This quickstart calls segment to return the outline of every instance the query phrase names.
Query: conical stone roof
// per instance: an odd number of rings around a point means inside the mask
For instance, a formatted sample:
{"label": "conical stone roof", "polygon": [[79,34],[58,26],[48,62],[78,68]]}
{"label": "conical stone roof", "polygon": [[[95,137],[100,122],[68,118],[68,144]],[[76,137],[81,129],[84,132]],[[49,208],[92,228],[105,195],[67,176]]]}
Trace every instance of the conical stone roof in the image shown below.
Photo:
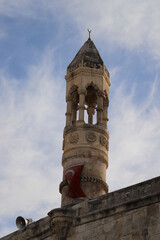
{"label": "conical stone roof", "polygon": [[69,63],[68,69],[75,69],[80,66],[79,65],[81,62],[83,65],[83,66],[92,68],[94,67],[98,68],[102,68],[103,66],[103,61],[93,41],[89,38],[80,49],[76,55],[75,57],[70,64]]}

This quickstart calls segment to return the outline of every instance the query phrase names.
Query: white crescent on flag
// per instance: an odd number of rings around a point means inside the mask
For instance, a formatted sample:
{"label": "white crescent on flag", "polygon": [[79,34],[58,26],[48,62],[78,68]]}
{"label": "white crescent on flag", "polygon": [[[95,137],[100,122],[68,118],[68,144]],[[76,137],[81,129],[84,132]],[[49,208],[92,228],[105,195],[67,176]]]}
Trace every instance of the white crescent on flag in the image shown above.
{"label": "white crescent on flag", "polygon": [[74,170],[70,169],[66,171],[65,172],[65,177],[68,173],[72,173],[72,176],[74,176],[75,172]]}

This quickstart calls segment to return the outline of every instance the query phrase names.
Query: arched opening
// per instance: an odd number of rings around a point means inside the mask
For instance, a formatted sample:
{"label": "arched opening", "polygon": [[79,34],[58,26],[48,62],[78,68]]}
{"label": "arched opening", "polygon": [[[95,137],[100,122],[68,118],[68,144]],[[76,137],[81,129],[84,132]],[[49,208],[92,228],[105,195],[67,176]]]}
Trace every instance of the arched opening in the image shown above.
{"label": "arched opening", "polygon": [[94,116],[97,104],[97,90],[93,87],[95,86],[89,85],[86,90],[87,90],[87,93],[85,99],[86,110],[88,115],[88,124],[93,124],[95,123],[95,119],[96,119]]}
{"label": "arched opening", "polygon": [[71,89],[70,91],[71,101],[71,115],[72,113],[71,118],[71,124],[74,125],[75,125],[77,120],[77,117],[78,113],[77,115],[78,110],[79,100],[78,87],[74,85]]}
{"label": "arched opening", "polygon": [[87,123],[88,123],[88,118],[87,109],[87,105],[85,103],[84,110],[84,122]]}

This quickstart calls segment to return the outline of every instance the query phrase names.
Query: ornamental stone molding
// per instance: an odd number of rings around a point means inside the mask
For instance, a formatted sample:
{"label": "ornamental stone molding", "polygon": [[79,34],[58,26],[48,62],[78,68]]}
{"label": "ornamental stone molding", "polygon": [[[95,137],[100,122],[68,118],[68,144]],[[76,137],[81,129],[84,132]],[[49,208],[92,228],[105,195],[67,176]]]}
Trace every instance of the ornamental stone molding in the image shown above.
{"label": "ornamental stone molding", "polygon": [[[99,178],[94,176],[84,175],[82,176],[81,177],[81,182],[89,182],[94,184],[98,184],[102,185],[105,191],[108,192],[108,187],[107,183],[103,181],[103,180]],[[68,186],[68,182],[65,180],[64,180],[60,183],[59,188],[59,192],[62,193],[62,191],[63,187]]]}
{"label": "ornamental stone molding", "polygon": [[86,140],[89,142],[95,142],[96,141],[96,137],[95,133],[91,131],[87,131],[86,134]]}
{"label": "ornamental stone molding", "polygon": [[108,186],[106,182],[105,182],[101,179],[97,177],[93,176],[92,176],[85,175],[81,176],[81,181],[84,182],[90,182],[95,184],[99,184],[103,186],[104,190],[105,190],[107,194],[108,190]]}
{"label": "ornamental stone molding", "polygon": [[108,146],[109,148],[108,143],[108,139],[105,137],[101,135],[100,134],[99,141],[102,146],[104,146],[108,151]]}
{"label": "ornamental stone molding", "polygon": [[78,142],[79,138],[79,137],[78,133],[71,133],[70,138],[69,136],[70,143],[75,144]]}
{"label": "ornamental stone molding", "polygon": [[68,184],[67,180],[64,180],[60,183],[59,188],[59,192],[62,193],[63,186],[64,187],[68,185]]}

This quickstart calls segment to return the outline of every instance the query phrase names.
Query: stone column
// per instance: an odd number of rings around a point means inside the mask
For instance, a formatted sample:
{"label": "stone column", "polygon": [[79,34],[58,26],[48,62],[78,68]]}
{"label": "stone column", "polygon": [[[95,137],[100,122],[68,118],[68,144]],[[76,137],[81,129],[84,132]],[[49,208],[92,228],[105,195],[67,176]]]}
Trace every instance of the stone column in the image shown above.
{"label": "stone column", "polygon": [[97,124],[103,124],[103,93],[102,92],[98,92],[97,107]]}
{"label": "stone column", "polygon": [[72,102],[72,125],[75,125],[77,120],[77,105],[76,104]]}
{"label": "stone column", "polygon": [[67,111],[65,115],[66,115],[66,126],[71,126],[71,120],[72,112],[71,105],[72,107],[71,98],[69,95],[67,98],[66,96],[67,106]]}
{"label": "stone column", "polygon": [[90,106],[87,108],[88,118],[88,124],[93,124],[93,116],[95,112],[95,110],[94,106]]}
{"label": "stone column", "polygon": [[106,130],[107,128],[108,114],[108,106],[109,102],[108,104],[108,99],[105,99],[104,97],[103,102],[103,122]]}
{"label": "stone column", "polygon": [[85,103],[85,93],[86,93],[85,89],[80,89],[79,92],[79,121],[77,121],[81,124],[82,123],[83,125],[84,121],[84,113],[85,105],[84,107]]}

